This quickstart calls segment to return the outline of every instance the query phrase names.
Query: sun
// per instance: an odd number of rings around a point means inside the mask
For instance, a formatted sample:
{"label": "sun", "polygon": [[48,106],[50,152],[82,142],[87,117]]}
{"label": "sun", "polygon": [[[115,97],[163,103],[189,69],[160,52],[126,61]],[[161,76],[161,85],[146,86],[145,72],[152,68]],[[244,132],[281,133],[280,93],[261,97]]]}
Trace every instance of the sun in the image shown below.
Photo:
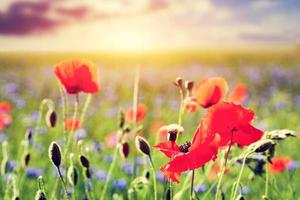
{"label": "sun", "polygon": [[149,50],[153,48],[154,44],[151,39],[148,35],[147,33],[143,33],[142,31],[124,31],[120,32],[117,32],[111,33],[107,39],[107,43],[109,44],[108,48],[111,50],[116,51],[121,51],[128,52],[132,51]]}

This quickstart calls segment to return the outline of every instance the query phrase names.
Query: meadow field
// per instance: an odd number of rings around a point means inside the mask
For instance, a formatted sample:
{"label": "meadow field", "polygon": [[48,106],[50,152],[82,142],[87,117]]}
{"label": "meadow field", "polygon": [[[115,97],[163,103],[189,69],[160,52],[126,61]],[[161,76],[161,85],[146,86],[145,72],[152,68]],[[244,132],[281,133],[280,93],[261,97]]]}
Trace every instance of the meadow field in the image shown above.
{"label": "meadow field", "polygon": [[[20,52],[0,53],[0,117],[1,172],[0,199],[19,199],[23,200],[42,199],[112,199],[116,200],[129,199],[206,199],[245,199],[300,200],[300,173],[299,164],[300,139],[300,58],[299,51],[202,52],[192,51],[187,52],[175,51],[170,53],[118,53],[32,53]],[[167,140],[168,134],[160,128],[170,124],[180,124],[185,131],[177,137],[176,144],[183,144],[187,141],[191,141],[201,119],[211,109],[193,104],[193,112],[185,109],[178,76],[184,81],[199,81],[222,76],[228,83],[228,94],[241,82],[246,88],[246,93],[240,103],[243,107],[250,109],[256,114],[251,125],[265,133],[261,138],[265,143],[253,150],[246,145],[229,143],[230,148],[220,147],[215,158],[192,170],[183,170],[178,183],[174,183],[164,176],[160,168],[171,160],[153,146]],[[68,94],[55,73],[54,66],[65,59],[87,59],[94,63],[98,70],[100,90],[92,94],[81,92],[77,94]],[[136,139],[137,134],[147,140],[149,145],[140,140]],[[186,87],[182,86],[185,94],[192,95]],[[61,153],[54,151],[57,143],[60,147]],[[143,111],[139,110],[139,105],[143,105]],[[59,164],[54,160],[59,158]],[[78,120],[76,125],[73,118]],[[177,86],[173,84],[177,79]]]}

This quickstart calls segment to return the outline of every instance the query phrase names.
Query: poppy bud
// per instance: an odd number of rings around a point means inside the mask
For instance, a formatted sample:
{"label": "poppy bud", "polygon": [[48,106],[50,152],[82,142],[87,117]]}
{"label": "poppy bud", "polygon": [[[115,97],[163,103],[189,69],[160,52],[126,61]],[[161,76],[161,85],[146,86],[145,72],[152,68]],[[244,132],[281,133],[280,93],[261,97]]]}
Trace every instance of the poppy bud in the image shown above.
{"label": "poppy bud", "polygon": [[183,83],[183,79],[181,77],[177,77],[174,83],[175,85],[181,88],[182,88]]}
{"label": "poppy bud", "polygon": [[269,200],[269,198],[265,195],[263,195],[262,198],[264,200]]}
{"label": "poppy bud", "polygon": [[45,120],[48,127],[51,128],[55,127],[57,119],[57,117],[56,112],[52,110],[48,110],[48,111],[45,117]]}
{"label": "poppy bud", "polygon": [[46,196],[44,192],[40,190],[38,190],[35,197],[35,200],[47,200]]}
{"label": "poppy bud", "polygon": [[80,158],[81,165],[86,168],[89,168],[90,164],[89,165],[89,160],[83,155],[81,155]]}
{"label": "poppy bud", "polygon": [[171,198],[171,191],[169,187],[166,192],[166,200],[170,200]]}
{"label": "poppy bud", "polygon": [[150,176],[150,172],[148,171],[146,171],[144,177],[145,175],[145,178],[149,180]]}
{"label": "poppy bud", "polygon": [[296,137],[295,131],[284,129],[282,130],[277,130],[271,131],[266,133],[266,138],[274,140],[283,140],[287,138],[288,137]]}
{"label": "poppy bud", "polygon": [[177,138],[177,130],[170,130],[168,133],[168,141],[171,141],[175,142]]}
{"label": "poppy bud", "polygon": [[238,198],[237,196],[236,200],[245,200],[244,196],[240,194],[239,196],[238,194]]}
{"label": "poppy bud", "polygon": [[122,130],[125,124],[125,114],[123,110],[120,110],[119,113],[119,126]]}
{"label": "poppy bud", "polygon": [[25,139],[29,140],[27,141],[30,142],[31,142],[33,134],[32,128],[28,128],[25,133]]}
{"label": "poppy bud", "polygon": [[144,138],[140,136],[136,136],[135,141],[136,148],[142,153],[150,157],[151,156],[150,151],[150,146],[147,140]]}
{"label": "poppy bud", "polygon": [[127,158],[129,156],[130,148],[128,142],[123,142],[121,145],[119,151],[120,149],[120,154],[123,158]]}
{"label": "poppy bud", "polygon": [[250,150],[255,152],[257,153],[261,153],[266,151],[271,148],[271,147],[275,145],[275,142],[269,139],[263,139],[265,140],[260,140],[250,145],[249,148]]}
{"label": "poppy bud", "polygon": [[91,176],[90,169],[88,168],[85,169],[85,174],[87,178],[91,178]]}
{"label": "poppy bud", "polygon": [[26,153],[23,158],[22,164],[24,168],[28,167],[30,160],[30,154],[28,153]]}
{"label": "poppy bud", "polygon": [[267,154],[267,158],[268,162],[272,164],[272,158],[274,157],[275,151],[275,145],[274,145],[270,148],[269,149]]}
{"label": "poppy bud", "polygon": [[185,88],[189,91],[191,91],[194,85],[194,82],[192,81],[185,81]]}
{"label": "poppy bud", "polygon": [[70,166],[67,173],[68,180],[71,185],[76,186],[78,181],[78,176],[77,169],[75,167],[71,166]]}
{"label": "poppy bud", "polygon": [[52,163],[58,168],[60,166],[61,162],[61,152],[60,147],[56,142],[52,142],[49,147],[49,157]]}

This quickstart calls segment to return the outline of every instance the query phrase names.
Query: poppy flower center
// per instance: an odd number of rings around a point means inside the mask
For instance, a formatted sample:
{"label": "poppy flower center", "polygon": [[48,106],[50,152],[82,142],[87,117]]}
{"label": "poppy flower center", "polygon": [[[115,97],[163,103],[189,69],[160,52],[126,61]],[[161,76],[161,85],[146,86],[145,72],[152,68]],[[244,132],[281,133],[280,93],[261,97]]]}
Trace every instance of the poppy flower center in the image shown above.
{"label": "poppy flower center", "polygon": [[188,150],[191,146],[191,142],[187,141],[187,142],[179,147],[179,151],[183,153],[185,153],[190,152]]}

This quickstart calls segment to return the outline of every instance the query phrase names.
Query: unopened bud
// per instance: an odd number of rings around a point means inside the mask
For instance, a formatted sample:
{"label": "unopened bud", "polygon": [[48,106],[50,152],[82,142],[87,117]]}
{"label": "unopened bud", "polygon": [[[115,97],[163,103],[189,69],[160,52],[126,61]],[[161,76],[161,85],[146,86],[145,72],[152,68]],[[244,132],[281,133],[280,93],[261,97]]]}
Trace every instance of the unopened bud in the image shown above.
{"label": "unopened bud", "polygon": [[44,192],[40,190],[38,190],[35,197],[35,200],[47,200],[46,196]]}
{"label": "unopened bud", "polygon": [[129,156],[130,148],[128,142],[123,142],[120,147],[119,150],[120,150],[120,154],[123,158],[127,158]]}
{"label": "unopened bud", "polygon": [[61,162],[61,151],[59,146],[56,142],[52,142],[49,147],[49,157],[52,163],[58,168],[60,166]]}
{"label": "unopened bud", "polygon": [[27,168],[29,164],[30,160],[30,155],[31,154],[27,153],[23,156],[22,164],[24,168]]}
{"label": "unopened bud", "polygon": [[181,77],[177,77],[174,83],[175,85],[181,88],[182,88],[183,84],[183,79]]}
{"label": "unopened bud", "polygon": [[249,148],[250,150],[255,152],[257,153],[261,153],[266,151],[271,148],[271,147],[275,145],[275,142],[273,140],[269,139],[263,139],[265,140],[260,140],[256,142],[249,146]]}
{"label": "unopened bud", "polygon": [[142,153],[150,157],[151,155],[150,150],[150,146],[147,140],[144,138],[140,136],[136,136],[135,141],[136,148]]}
{"label": "unopened bud", "polygon": [[71,166],[70,166],[67,173],[68,180],[71,185],[76,186],[78,181],[78,176],[77,169],[75,167]]}
{"label": "unopened bud", "polygon": [[89,168],[90,166],[88,158],[83,155],[81,155],[80,158],[81,165],[86,168]]}
{"label": "unopened bud", "polygon": [[168,141],[171,141],[175,142],[177,138],[177,130],[170,130],[168,133]]}
{"label": "unopened bud", "polygon": [[194,85],[194,82],[192,81],[185,81],[185,88],[190,91],[191,91]]}
{"label": "unopened bud", "polygon": [[125,114],[123,110],[120,110],[119,113],[119,126],[122,130],[124,128],[125,122]]}
{"label": "unopened bud", "polygon": [[45,117],[46,123],[49,128],[51,128],[55,127],[57,119],[57,117],[56,112],[52,110],[48,110],[48,111]]}

